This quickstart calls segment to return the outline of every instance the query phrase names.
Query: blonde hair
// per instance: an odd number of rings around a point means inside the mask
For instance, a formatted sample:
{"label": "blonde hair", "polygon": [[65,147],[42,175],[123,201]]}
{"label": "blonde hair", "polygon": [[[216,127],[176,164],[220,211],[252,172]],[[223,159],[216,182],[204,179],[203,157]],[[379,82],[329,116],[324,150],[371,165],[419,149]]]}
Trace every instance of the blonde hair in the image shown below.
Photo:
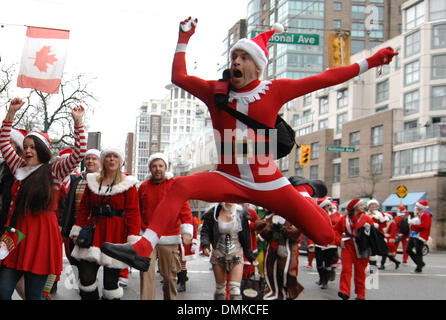
{"label": "blonde hair", "polygon": [[[122,173],[121,168],[120,166],[117,171],[114,179],[114,183],[115,185],[120,183],[124,180],[126,176]],[[103,181],[105,177],[105,168],[102,168],[97,178],[97,182],[99,183]]]}

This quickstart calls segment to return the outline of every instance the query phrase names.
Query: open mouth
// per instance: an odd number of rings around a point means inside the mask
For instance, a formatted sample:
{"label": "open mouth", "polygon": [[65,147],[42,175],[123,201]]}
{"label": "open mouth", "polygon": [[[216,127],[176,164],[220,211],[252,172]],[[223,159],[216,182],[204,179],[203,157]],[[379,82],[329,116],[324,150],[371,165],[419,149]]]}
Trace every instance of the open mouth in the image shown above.
{"label": "open mouth", "polygon": [[241,71],[239,70],[234,70],[233,72],[233,76],[236,78],[241,78],[243,75]]}

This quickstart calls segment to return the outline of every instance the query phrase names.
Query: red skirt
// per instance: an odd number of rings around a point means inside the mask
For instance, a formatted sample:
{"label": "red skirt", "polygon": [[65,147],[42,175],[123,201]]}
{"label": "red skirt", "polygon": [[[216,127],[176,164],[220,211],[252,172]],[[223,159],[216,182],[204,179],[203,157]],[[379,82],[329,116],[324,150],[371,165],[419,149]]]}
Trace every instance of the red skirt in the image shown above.
{"label": "red skirt", "polygon": [[60,275],[63,268],[63,259],[62,238],[57,219],[56,213],[52,211],[44,211],[37,215],[29,214],[17,219],[16,229],[20,230],[25,236],[15,249],[5,258],[4,263],[6,267],[29,272],[36,274],[45,275],[51,274]]}

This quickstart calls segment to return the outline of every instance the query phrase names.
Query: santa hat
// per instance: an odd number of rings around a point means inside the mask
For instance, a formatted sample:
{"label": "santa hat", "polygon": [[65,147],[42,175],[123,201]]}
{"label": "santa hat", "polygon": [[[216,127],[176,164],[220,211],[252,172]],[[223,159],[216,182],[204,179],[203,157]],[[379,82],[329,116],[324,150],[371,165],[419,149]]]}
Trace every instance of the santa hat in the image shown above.
{"label": "santa hat", "polygon": [[45,144],[48,149],[50,149],[51,143],[50,139],[47,133],[42,132],[32,131],[33,132],[29,132],[25,137],[26,138],[30,136],[34,136],[36,137]]}
{"label": "santa hat", "polygon": [[421,208],[419,209],[425,210],[429,208],[429,202],[426,200],[422,200],[418,201],[415,205],[415,206]]}
{"label": "santa hat", "polygon": [[100,151],[97,149],[90,149],[86,151],[85,156],[86,157],[90,155],[94,155],[98,157],[100,160],[101,156],[101,151]]}
{"label": "santa hat", "polygon": [[111,153],[115,154],[119,158],[120,162],[120,166],[122,166],[124,162],[124,157],[120,149],[115,147],[106,147],[108,148],[103,148],[103,149],[100,154],[101,165],[102,163],[103,165],[104,160],[107,155]]}
{"label": "santa hat", "polygon": [[284,31],[284,27],[280,23],[276,23],[273,25],[273,29],[259,34],[255,37],[251,39],[243,38],[238,41],[230,50],[230,56],[236,50],[242,50],[246,52],[251,56],[258,67],[262,74],[268,62],[268,55],[267,44],[270,39],[274,33],[281,33]]}
{"label": "santa hat", "polygon": [[407,210],[405,206],[404,205],[400,205],[398,208],[398,213],[405,213]]}
{"label": "santa hat", "polygon": [[356,198],[352,200],[348,203],[347,208],[347,210],[350,211],[354,209],[361,203],[363,203],[363,200],[358,198]]}
{"label": "santa hat", "polygon": [[18,129],[12,128],[11,131],[10,140],[14,142],[17,146],[19,148],[22,150],[23,150],[23,141],[25,137],[28,133],[26,130],[22,129]]}
{"label": "santa hat", "polygon": [[368,207],[372,204],[374,203],[375,204],[379,206],[381,205],[379,203],[376,199],[372,199],[368,201],[367,206]]}
{"label": "santa hat", "polygon": [[322,208],[323,208],[328,205],[332,204],[332,200],[331,197],[325,196],[326,197],[319,198],[317,202],[318,205]]}
{"label": "santa hat", "polygon": [[66,158],[70,156],[73,152],[74,151],[70,148],[68,148],[61,150],[59,153],[59,157],[63,159],[64,158]]}
{"label": "santa hat", "polygon": [[154,153],[149,157],[148,164],[148,165],[150,169],[151,162],[157,159],[160,159],[164,161],[166,165],[166,169],[167,168],[169,163],[166,155],[162,153]]}

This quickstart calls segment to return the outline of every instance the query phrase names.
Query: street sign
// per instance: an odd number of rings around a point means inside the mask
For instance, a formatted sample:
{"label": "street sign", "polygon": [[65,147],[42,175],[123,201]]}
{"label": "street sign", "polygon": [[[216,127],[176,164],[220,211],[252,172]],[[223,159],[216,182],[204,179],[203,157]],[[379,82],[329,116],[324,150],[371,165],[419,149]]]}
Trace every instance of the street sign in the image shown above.
{"label": "street sign", "polygon": [[356,148],[354,147],[349,147],[331,146],[327,146],[326,149],[326,151],[333,152],[356,152]]}
{"label": "street sign", "polygon": [[396,195],[401,198],[407,197],[406,196],[408,192],[407,188],[403,185],[399,185],[401,186],[398,186],[396,190]]}
{"label": "street sign", "polygon": [[[270,39],[269,42],[272,43],[289,44],[312,45],[319,45],[319,34],[311,34],[289,33],[283,33],[279,34],[275,33]],[[251,33],[251,38],[253,38],[264,31],[253,30]]]}

